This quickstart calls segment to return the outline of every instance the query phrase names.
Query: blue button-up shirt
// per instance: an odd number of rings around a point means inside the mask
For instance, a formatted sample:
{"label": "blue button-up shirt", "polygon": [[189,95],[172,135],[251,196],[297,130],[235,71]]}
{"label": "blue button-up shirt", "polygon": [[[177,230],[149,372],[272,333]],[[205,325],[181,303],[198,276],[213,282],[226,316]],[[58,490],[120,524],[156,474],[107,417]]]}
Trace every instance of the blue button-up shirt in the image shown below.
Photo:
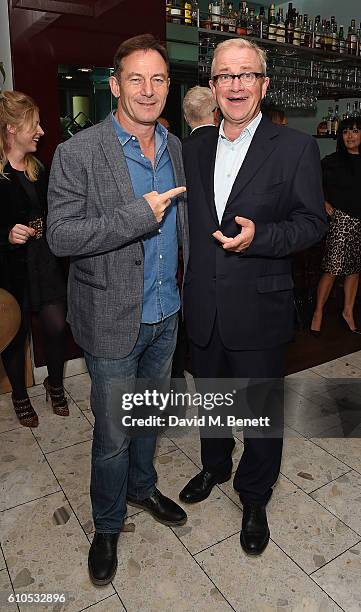
{"label": "blue button-up shirt", "polygon": [[[178,246],[176,222],[176,203],[172,202],[166,211],[158,231],[143,238],[144,252],[144,291],[142,315],[142,323],[154,324],[170,316],[180,309],[180,301],[176,278],[178,262]],[[167,131],[162,125],[157,123],[155,133],[155,162],[153,167],[151,162],[142,152],[137,138],[125,131],[113,115],[113,123],[125,156],[134,192],[136,199],[152,191],[164,192],[175,187],[174,173],[167,146]]]}

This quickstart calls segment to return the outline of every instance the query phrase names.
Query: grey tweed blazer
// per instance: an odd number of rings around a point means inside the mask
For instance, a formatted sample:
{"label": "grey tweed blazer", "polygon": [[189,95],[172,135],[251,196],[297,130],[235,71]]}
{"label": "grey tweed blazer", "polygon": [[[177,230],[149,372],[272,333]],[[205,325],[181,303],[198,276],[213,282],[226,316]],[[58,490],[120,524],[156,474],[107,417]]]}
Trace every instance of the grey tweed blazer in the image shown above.
{"label": "grey tweed blazer", "polygon": [[[111,113],[104,121],[76,135],[66,142],[59,145],[55,153],[51,169],[48,196],[47,238],[51,250],[58,256],[69,256],[71,260],[68,283],[68,319],[76,342],[86,351],[95,356],[107,358],[121,358],[130,353],[136,342],[141,321],[143,297],[143,277],[144,257],[142,239],[144,235],[157,229],[159,225],[145,198],[135,198],[124,154],[113,127]],[[185,268],[188,260],[188,234],[186,198],[184,193],[177,200],[177,220],[178,242],[182,246]],[[180,142],[173,134],[168,135],[168,148],[174,171],[176,186],[185,185]]]}

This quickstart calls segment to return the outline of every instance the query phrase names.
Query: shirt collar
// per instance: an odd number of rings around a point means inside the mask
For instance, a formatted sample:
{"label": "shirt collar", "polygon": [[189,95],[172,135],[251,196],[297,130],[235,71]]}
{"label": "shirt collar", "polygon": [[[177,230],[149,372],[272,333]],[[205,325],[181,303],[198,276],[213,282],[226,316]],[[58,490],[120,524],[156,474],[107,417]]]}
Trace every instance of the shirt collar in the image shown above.
{"label": "shirt collar", "polygon": [[[133,135],[124,130],[124,129],[116,118],[114,113],[112,113],[112,121],[118,138],[122,146],[123,146],[131,139]],[[168,131],[163,125],[157,122],[155,127],[156,143],[158,142],[163,143],[163,141],[167,141]]]}
{"label": "shirt collar", "polygon": [[[241,133],[232,143],[236,144],[244,138],[246,134],[253,138],[255,132],[261,121],[262,117],[261,110],[257,116],[253,119]],[[219,138],[223,138],[229,141],[227,137],[224,132],[224,118],[220,124],[219,133]]]}
{"label": "shirt collar", "polygon": [[205,127],[211,126],[212,127],[217,127],[212,123],[207,123],[209,124],[204,124],[197,126],[191,130],[190,134],[191,134],[200,128]]}

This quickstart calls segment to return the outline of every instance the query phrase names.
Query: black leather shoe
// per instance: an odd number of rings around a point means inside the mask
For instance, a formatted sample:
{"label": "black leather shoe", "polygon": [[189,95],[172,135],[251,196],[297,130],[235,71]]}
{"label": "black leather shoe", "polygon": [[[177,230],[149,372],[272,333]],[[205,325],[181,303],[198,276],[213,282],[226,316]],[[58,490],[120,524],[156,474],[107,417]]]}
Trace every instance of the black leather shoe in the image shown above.
{"label": "black leather shoe", "polygon": [[259,555],[264,551],[269,541],[270,535],[267,519],[266,510],[264,505],[256,504],[244,504],[243,509],[242,530],[240,536],[241,545],[245,552],[250,555]]}
{"label": "black leather shoe", "polygon": [[114,578],[117,568],[117,545],[119,534],[107,533],[97,533],[96,531],[89,551],[88,562],[89,573],[92,582],[96,585],[106,585]]}
{"label": "black leather shoe", "polygon": [[224,476],[220,476],[203,470],[198,474],[192,478],[179,494],[180,500],[186,503],[194,503],[199,502],[207,498],[216,484],[220,484],[228,481],[231,477],[231,472]]}
{"label": "black leather shoe", "polygon": [[129,504],[143,509],[147,511],[157,520],[163,524],[170,526],[183,525],[187,519],[187,515],[182,508],[171,499],[166,497],[156,488],[150,497],[143,500],[139,500],[128,497],[127,500]]}

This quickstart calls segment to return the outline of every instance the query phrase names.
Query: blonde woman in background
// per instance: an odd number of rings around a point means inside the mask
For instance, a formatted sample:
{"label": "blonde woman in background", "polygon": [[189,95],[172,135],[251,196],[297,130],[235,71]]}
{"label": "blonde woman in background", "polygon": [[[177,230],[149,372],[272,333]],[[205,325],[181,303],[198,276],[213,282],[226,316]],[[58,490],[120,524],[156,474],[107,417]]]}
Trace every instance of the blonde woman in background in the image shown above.
{"label": "blonde woman in background", "polygon": [[17,300],[21,309],[22,318],[19,331],[8,347],[2,352],[2,361],[12,387],[12,400],[15,411],[21,425],[28,427],[38,427],[38,417],[29,399],[25,381],[25,343],[30,327],[31,312],[38,312],[44,337],[45,352],[49,376],[44,382],[46,393],[50,396],[54,413],[60,416],[67,416],[69,411],[63,385],[64,345],[66,298],[66,285],[61,266],[49,250],[45,237],[47,178],[45,170],[35,156],[39,139],[45,134],[40,125],[38,107],[30,97],[17,91],[0,92],[0,200],[1,204],[0,227],[0,286],[10,292]]}

